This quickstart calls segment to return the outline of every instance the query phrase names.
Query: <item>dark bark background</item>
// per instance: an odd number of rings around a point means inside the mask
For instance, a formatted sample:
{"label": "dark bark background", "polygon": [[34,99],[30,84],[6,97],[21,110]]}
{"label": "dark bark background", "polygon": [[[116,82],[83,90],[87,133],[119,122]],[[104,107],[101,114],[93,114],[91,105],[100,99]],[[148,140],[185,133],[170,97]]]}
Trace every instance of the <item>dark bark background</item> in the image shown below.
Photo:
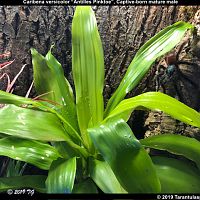
{"label": "dark bark background", "polygon": [[[159,66],[164,57],[154,65],[148,74],[139,85],[129,96],[137,95],[143,92],[160,90],[176,98],[199,111],[200,107],[199,102],[200,71],[198,66],[200,57],[199,48],[200,6],[98,6],[93,7],[95,12],[104,49],[106,70],[105,89],[104,94],[106,101],[118,86],[128,66],[141,45],[165,27],[179,20],[188,21],[194,24],[197,28],[197,36],[186,36],[185,40],[187,41],[180,55],[180,59],[196,63],[198,65],[183,65],[179,66],[182,73],[188,78],[186,79],[176,72],[170,80],[166,81],[163,87],[158,87],[158,79],[164,75],[165,71],[160,71]],[[32,81],[32,68],[30,54],[30,48],[34,46],[41,54],[46,54],[52,44],[56,44],[53,53],[57,59],[61,62],[68,80],[73,84],[71,72],[71,24],[75,7],[53,6],[0,6],[0,53],[7,52],[11,52],[12,55],[10,60],[15,59],[14,63],[4,70],[0,70],[0,77],[3,72],[7,72],[12,79],[21,68],[23,64],[27,64],[26,68],[20,76],[15,85],[14,93],[20,95],[25,95]],[[153,112],[135,111],[129,122],[135,134],[139,137],[162,133],[175,133],[189,135],[193,137],[200,138],[200,134],[197,128],[191,127],[179,122],[160,112]],[[0,85],[0,89],[5,89],[6,80],[1,80]],[[34,89],[30,95],[35,96]],[[195,82],[194,86],[189,80]]]}

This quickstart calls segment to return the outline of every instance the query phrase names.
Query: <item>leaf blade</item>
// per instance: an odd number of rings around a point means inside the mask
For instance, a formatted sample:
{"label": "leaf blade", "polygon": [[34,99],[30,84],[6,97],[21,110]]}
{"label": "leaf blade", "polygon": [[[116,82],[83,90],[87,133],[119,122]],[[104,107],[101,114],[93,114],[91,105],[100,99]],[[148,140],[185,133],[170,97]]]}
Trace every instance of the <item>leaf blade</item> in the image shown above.
{"label": "leaf blade", "polygon": [[67,160],[60,160],[54,161],[54,162],[51,167],[46,181],[47,192],[50,193],[71,193],[74,185],[75,176],[76,172],[76,159],[75,157]]}
{"label": "leaf blade", "polygon": [[[69,137],[70,134],[71,138],[77,142],[77,141],[81,141],[82,143],[82,140],[79,134],[75,129],[63,116],[66,116],[63,113],[65,109],[66,108],[53,107],[56,109],[51,108],[52,106],[45,105],[37,101],[31,100],[33,99],[26,98],[8,93],[0,90],[0,103],[7,104],[13,104],[18,106],[27,105],[28,105],[28,108],[37,108],[42,111],[44,111],[47,113],[52,113],[52,114],[57,116],[63,123],[64,127],[66,131],[65,133],[66,137]],[[60,113],[61,111],[61,115]]]}
{"label": "leaf blade", "polygon": [[179,43],[188,29],[192,29],[194,27],[190,24],[185,22],[180,21],[172,25],[167,27],[161,31],[148,41],[141,47],[137,53],[129,66],[127,71],[119,86],[110,99],[108,103],[105,111],[104,116],[107,117],[110,112],[114,109],[121,100],[123,100],[127,93],[137,86],[137,85],[148,71],[152,64],[155,60],[169,51],[177,44]]}
{"label": "leaf blade", "polygon": [[65,141],[68,137],[64,134],[64,130],[62,124],[58,118],[57,117],[57,116],[51,113],[41,111],[18,107],[13,105],[7,105],[0,109],[0,116],[3,120],[0,121],[0,132],[5,134],[23,138],[39,140],[46,141]]}
{"label": "leaf blade", "polygon": [[137,139],[134,137],[132,132],[128,125],[122,120],[111,122],[96,128],[90,129],[88,130],[96,148],[97,148],[105,160],[110,166],[119,182],[126,191],[130,193],[151,193],[160,191],[160,184],[157,176],[152,162],[149,156]]}
{"label": "leaf blade", "polygon": [[18,106],[24,104],[32,105],[36,105],[37,103],[38,102],[34,101],[31,99],[23,97],[9,93],[8,93],[4,91],[0,90],[0,103],[3,104],[13,104]]}
{"label": "leaf blade", "polygon": [[72,65],[73,75],[76,91],[76,96],[77,112],[79,124],[84,140],[90,145],[90,142],[86,132],[86,130],[89,126],[93,126],[97,124],[102,121],[103,117],[103,98],[102,91],[103,93],[104,72],[103,49],[98,31],[95,17],[93,12],[90,6],[77,6],[75,12],[72,25]]}
{"label": "leaf blade", "polygon": [[155,157],[151,157],[155,165],[157,173],[159,177],[161,184],[161,193],[199,193],[200,183],[200,175],[198,169],[182,161],[174,159],[175,158],[168,158],[156,156]]}
{"label": "leaf blade", "polygon": [[[73,97],[73,92],[71,87],[69,83],[65,77],[64,74],[63,70],[61,65],[56,58],[52,55],[51,50],[47,53],[47,54],[45,58],[47,64],[52,74],[52,77],[54,77],[56,83],[58,88],[58,92],[62,95],[59,96],[60,100],[60,103],[62,103],[63,107],[62,106],[61,112],[62,114],[65,118],[72,126],[77,132],[79,131],[77,118],[76,113],[76,108]],[[50,82],[51,84],[51,80],[50,77],[46,77]]]}
{"label": "leaf blade", "polygon": [[120,184],[112,170],[108,164],[104,161],[97,160],[95,159],[91,159],[89,163],[89,167],[90,175],[91,177],[101,190],[105,193],[126,193],[126,192]]}
{"label": "leaf blade", "polygon": [[32,48],[31,49],[32,60],[33,70],[33,75],[35,88],[37,92],[38,95],[46,94],[41,97],[44,99],[51,100],[58,103],[62,105],[62,95],[56,80],[56,74],[53,74],[51,70],[47,64],[45,57],[38,53],[36,49]]}
{"label": "leaf blade", "polygon": [[104,161],[102,161],[95,159],[90,159],[89,164],[89,169],[90,175],[91,177],[101,190],[105,193],[127,193],[123,188],[118,181],[109,165]]}
{"label": "leaf blade", "polygon": [[0,139],[0,155],[7,156],[11,158],[29,163],[36,166],[41,169],[48,170],[53,160],[55,160],[60,156],[56,149],[51,146],[47,144],[32,140],[28,140],[20,138],[18,138],[10,136],[6,138]]}
{"label": "leaf blade", "polygon": [[200,170],[200,160],[199,162],[200,154],[200,142],[197,140],[193,138],[186,137],[186,136],[171,134],[161,134],[163,135],[158,135],[143,139],[140,140],[141,144],[145,146],[146,147],[148,147],[161,150],[165,150],[169,152],[174,154],[181,155],[193,161],[197,164],[197,165]]}
{"label": "leaf blade", "polygon": [[140,95],[127,99],[126,99],[119,103],[119,104],[110,114],[105,120],[106,122],[108,119],[115,118],[122,118],[126,121],[128,119],[132,111],[135,109],[141,110],[145,108],[153,110],[156,110],[163,111],[168,114],[174,118],[179,120],[185,123],[189,124],[193,126],[200,127],[200,115],[198,112],[182,103],[175,99],[165,94],[158,92],[147,92]]}

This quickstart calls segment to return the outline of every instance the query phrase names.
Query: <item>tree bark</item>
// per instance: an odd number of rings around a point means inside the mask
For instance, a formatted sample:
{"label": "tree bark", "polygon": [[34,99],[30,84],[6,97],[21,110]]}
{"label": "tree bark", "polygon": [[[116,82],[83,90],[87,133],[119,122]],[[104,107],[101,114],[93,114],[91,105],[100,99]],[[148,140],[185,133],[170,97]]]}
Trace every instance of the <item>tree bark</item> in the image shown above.
{"label": "tree bark", "polygon": [[[71,84],[73,84],[71,70],[71,24],[75,7],[53,6],[0,6],[0,39],[1,53],[10,51],[12,55],[11,59],[15,59],[15,62],[5,70],[0,71],[0,77],[3,72],[7,72],[12,79],[21,68],[23,64],[28,64],[15,85],[14,93],[24,96],[32,81],[32,69],[30,53],[30,48],[34,46],[41,54],[46,54],[52,44],[56,44],[53,53],[63,66],[65,73]],[[104,49],[105,61],[105,86],[104,95],[106,102],[119,84],[128,66],[139,48],[149,39],[162,29],[167,26],[179,20],[188,21],[199,27],[200,22],[199,17],[199,6],[98,6],[92,6],[95,12]],[[195,129],[182,124],[170,118],[162,113],[136,111],[129,122],[135,134],[141,136],[166,132],[175,133],[173,132],[188,134],[199,135],[199,132]],[[187,78],[195,81],[196,85],[195,87],[186,81],[179,78],[175,83],[185,99],[180,99],[170,82],[165,84],[165,92],[170,95],[177,98],[193,108],[199,110],[199,104],[198,102],[200,93],[196,86],[200,86],[198,78],[200,74],[198,67],[183,65],[179,67]],[[152,68],[149,73],[138,86],[129,96],[137,95],[143,92],[157,90],[157,80],[155,77],[159,70],[158,62]],[[186,39],[188,42],[181,53],[181,59],[193,61],[199,64],[198,37]],[[4,89],[6,84],[6,80],[0,82],[0,89]],[[33,89],[31,96],[36,95]],[[162,91],[163,87],[158,89]]]}

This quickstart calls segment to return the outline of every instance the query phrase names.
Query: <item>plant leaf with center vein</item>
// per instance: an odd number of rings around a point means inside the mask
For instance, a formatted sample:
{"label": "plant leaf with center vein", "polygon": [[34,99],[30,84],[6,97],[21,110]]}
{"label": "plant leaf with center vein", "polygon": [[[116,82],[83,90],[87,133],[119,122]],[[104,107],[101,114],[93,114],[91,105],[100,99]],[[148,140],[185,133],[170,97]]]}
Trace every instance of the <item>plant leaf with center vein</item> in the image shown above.
{"label": "plant leaf with center vein", "polygon": [[115,118],[119,118],[117,119],[123,118],[126,122],[130,116],[131,112],[136,109],[138,110],[142,110],[146,109],[163,111],[164,112],[168,114],[174,118],[179,120],[185,123],[189,124],[193,126],[200,127],[200,115],[198,112],[182,103],[175,99],[165,94],[158,92],[148,92],[137,96],[121,101],[117,107],[113,110],[105,120],[106,122],[108,119]]}
{"label": "plant leaf with center vein", "polygon": [[156,171],[160,180],[161,184],[161,193],[170,193],[174,194],[175,193],[199,193],[200,191],[200,174],[196,167],[193,166],[183,161],[172,158],[163,157],[157,156],[153,156],[152,159],[155,165]]}
{"label": "plant leaf with center vein", "polygon": [[33,99],[27,98],[20,96],[5,92],[5,91],[0,90],[0,104],[13,104],[19,106],[25,104],[32,105],[36,105],[34,106],[38,105],[38,108],[39,106],[41,104],[36,101],[31,100]]}
{"label": "plant leaf with center vein", "polygon": [[145,146],[146,147],[148,147],[161,150],[165,150],[171,152],[171,153],[180,155],[184,156],[189,159],[193,161],[197,164],[197,165],[200,170],[200,142],[197,140],[193,138],[186,137],[186,136],[171,134],[161,134],[163,135],[158,135],[150,137],[143,139],[140,140],[141,144]]}
{"label": "plant leaf with center vein", "polygon": [[4,133],[5,134],[19,137],[23,138],[39,140],[48,141],[64,141],[67,139],[67,135],[65,135],[64,131],[63,126],[59,118],[55,115],[51,113],[19,107],[12,105],[7,105],[0,109],[0,118],[4,119],[5,120],[0,120],[0,132]]}
{"label": "plant leaf with center vein", "polygon": [[[61,112],[60,110],[61,114],[54,109],[53,109],[49,106],[47,106],[37,101],[27,98],[19,96],[5,92],[0,90],[0,103],[7,104],[22,105],[27,104],[30,108],[35,107],[50,114],[53,113],[53,115],[55,114],[64,124],[65,130],[67,130],[67,132],[65,132],[66,136],[70,135],[73,140],[77,141],[79,140],[81,142],[82,140],[79,134],[74,128],[62,115],[62,110]],[[59,108],[60,107],[56,108],[59,109]],[[64,113],[63,115],[65,115]]]}
{"label": "plant leaf with center vein", "polygon": [[127,193],[120,184],[112,170],[108,163],[102,160],[99,160],[91,158],[89,161],[89,172],[91,177],[101,190],[105,193]]}
{"label": "plant leaf with center vein", "polygon": [[144,44],[139,50],[132,61],[128,68],[126,73],[119,86],[108,102],[104,115],[106,118],[112,110],[116,107],[121,100],[123,100],[127,93],[129,92],[136,87],[141,80],[148,71],[153,63],[157,60],[156,59],[173,49],[181,40],[187,30],[188,29],[192,29],[194,25],[184,22],[181,21],[167,27],[161,31]]}
{"label": "plant leaf with center vein", "polygon": [[103,118],[103,94],[102,96],[104,81],[104,65],[103,50],[100,38],[98,31],[95,17],[91,7],[89,6],[77,6],[75,12],[72,25],[72,65],[73,75],[75,86],[76,92],[76,96],[77,112],[79,125],[85,142],[90,146],[90,142],[86,130],[90,126],[94,126],[101,122]]}
{"label": "plant leaf with center vein", "polygon": [[61,105],[62,105],[62,94],[58,85],[57,80],[57,74],[53,73],[52,71],[47,64],[45,57],[38,53],[37,50],[32,48],[31,50],[32,58],[33,70],[34,84],[36,91],[38,95],[44,95],[40,98],[50,100],[56,102]]}
{"label": "plant leaf with center vein", "polygon": [[28,140],[11,136],[1,139],[0,140],[0,155],[3,156],[7,156],[11,158],[29,163],[36,166],[41,169],[48,170],[53,160],[55,160],[60,156],[57,150],[53,147],[51,145],[32,140]]}
{"label": "plant leaf with center vein", "polygon": [[122,120],[115,121],[107,123],[98,127],[89,129],[88,131],[96,148],[97,148],[104,159],[110,166],[116,177],[121,185],[127,192],[132,193],[152,193],[160,191],[160,183],[158,178],[153,164],[148,154],[133,134],[129,126]]}
{"label": "plant leaf with center vein", "polygon": [[61,159],[59,159],[53,162],[51,167],[49,171],[48,177],[46,181],[47,192],[50,193],[71,193],[74,185],[74,183],[76,172],[76,157],[74,157],[67,160]]}
{"label": "plant leaf with center vein", "polygon": [[[61,95],[61,101],[62,99],[63,106],[61,109],[61,113],[64,118],[68,121],[77,132],[79,131],[77,118],[76,113],[76,109],[73,97],[73,92],[71,87],[69,83],[65,77],[64,74],[63,70],[61,65],[52,54],[50,49],[50,51],[47,54],[45,58],[45,59],[50,71],[51,71],[52,75],[56,81],[58,89],[58,93],[59,91]],[[51,83],[51,79],[48,77],[45,78]],[[66,128],[69,132],[68,127],[66,127]],[[44,83],[40,84],[43,86]]]}

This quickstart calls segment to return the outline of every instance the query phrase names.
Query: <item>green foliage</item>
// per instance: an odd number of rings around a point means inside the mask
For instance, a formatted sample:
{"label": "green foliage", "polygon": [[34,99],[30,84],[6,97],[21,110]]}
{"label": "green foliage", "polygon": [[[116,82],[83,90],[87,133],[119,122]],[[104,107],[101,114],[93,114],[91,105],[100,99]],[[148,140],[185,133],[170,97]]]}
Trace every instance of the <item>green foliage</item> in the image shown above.
{"label": "green foliage", "polygon": [[90,194],[94,193],[98,193],[98,191],[93,181],[89,178],[84,181],[80,183],[74,185],[73,192],[74,193],[81,193],[79,194],[86,193]]}
{"label": "green foliage", "polygon": [[109,119],[115,118],[119,119],[122,118],[127,121],[129,117],[133,110],[141,110],[146,109],[163,111],[168,114],[177,119],[188,124],[198,127],[200,127],[200,116],[198,112],[175,99],[165,94],[158,92],[147,92],[140,95],[121,101],[105,120],[105,121]]}
{"label": "green foliage", "polygon": [[200,179],[200,174],[196,167],[192,166],[185,162],[173,158],[169,158],[156,156],[157,157],[152,157],[153,163],[154,161],[155,166],[161,185],[161,192],[164,193],[199,193]]}
{"label": "green foliage", "polygon": [[90,158],[89,163],[89,173],[91,177],[98,186],[106,193],[126,193],[126,192],[120,184],[112,170],[109,164],[105,161],[100,159]]}
{"label": "green foliage", "polygon": [[92,127],[99,124],[103,119],[103,111],[104,107],[103,100],[103,95],[102,95],[104,83],[104,63],[103,50],[100,38],[98,31],[94,14],[91,7],[77,7],[74,16],[72,26],[72,66],[76,95],[76,102],[78,121],[81,132],[81,134],[87,148],[91,150],[93,146],[87,133],[87,128]]}
{"label": "green foliage", "polygon": [[60,156],[56,149],[50,145],[46,143],[44,143],[34,140],[30,140],[24,139],[17,137],[9,136],[11,137],[7,137],[0,139],[0,155],[2,155],[18,160],[31,163],[39,168],[47,170],[49,169],[51,164],[53,160],[55,160]]}
{"label": "green foliage", "polygon": [[27,163],[24,163],[18,160],[10,159],[8,161],[8,165],[6,169],[6,172],[5,177],[21,176],[22,176],[23,173],[27,165]]}
{"label": "green foliage", "polygon": [[53,162],[51,168],[50,168],[48,177],[46,181],[47,192],[50,193],[71,193],[73,188],[76,171],[76,159],[75,157],[67,160],[58,160]]}
{"label": "green foliage", "polygon": [[18,176],[12,177],[0,178],[0,191],[5,191],[9,189],[13,189],[26,188],[28,187],[36,189],[39,192],[46,192],[45,183],[46,176],[38,175],[27,175],[23,176]]}
{"label": "green foliage", "polygon": [[19,107],[14,105],[7,105],[0,109],[0,117],[5,120],[0,120],[0,132],[5,134],[23,138],[39,140],[46,141],[63,141],[67,138],[66,137],[64,133],[64,129],[62,124],[60,120],[54,114],[47,112]]}
{"label": "green foliage", "polygon": [[142,46],[137,53],[129,66],[127,71],[119,86],[115,92],[110,99],[106,108],[105,115],[106,116],[115,108],[126,95],[129,92],[137,86],[140,81],[148,71],[152,64],[155,60],[169,51],[180,41],[185,33],[186,30],[193,27],[191,24],[183,22],[177,22],[161,31],[155,36],[153,37]]}
{"label": "green foliage", "polygon": [[145,146],[146,147],[148,147],[160,150],[165,150],[169,152],[177,155],[181,155],[195,162],[196,163],[198,168],[200,169],[200,159],[199,161],[200,155],[200,148],[199,141],[193,138],[189,138],[184,136],[171,134],[166,134],[162,135],[159,135],[147,138],[140,140],[141,144]]}
{"label": "green foliage", "polygon": [[[142,46],[133,59],[120,85],[109,101],[104,112],[103,90],[104,80],[104,65],[103,50],[94,13],[90,6],[81,6],[76,8],[72,25],[72,67],[75,89],[75,96],[67,79],[66,79],[61,65],[52,54],[50,50],[44,57],[34,49],[31,49],[35,88],[39,96],[33,99],[26,98],[0,91],[0,103],[4,105],[0,110],[0,155],[7,156],[13,159],[26,162],[48,171],[48,176],[20,176],[0,178],[0,191],[15,188],[31,187],[41,192],[56,193],[87,193],[89,188],[90,193],[98,193],[98,188],[107,193],[158,193],[162,192],[173,193],[176,189],[180,192],[197,192],[200,187],[199,162],[199,141],[187,137],[171,135],[164,135],[141,140],[137,140],[126,122],[132,112],[136,109],[148,109],[164,111],[176,119],[200,128],[200,114],[182,103],[164,94],[156,92],[145,93],[138,96],[123,100],[126,94],[134,88],[142,79],[155,60],[169,51],[180,42],[186,31],[194,26],[184,22],[178,22],[164,29]],[[144,149],[148,147],[161,150],[166,150],[174,154],[180,155],[194,162],[194,166],[175,159],[162,157],[153,157]]]}
{"label": "green foliage", "polygon": [[[154,193],[160,191],[160,184],[151,159],[148,154],[142,146],[140,142],[135,138],[131,130],[127,124],[123,120],[119,120],[108,123],[97,128],[89,129],[88,131],[90,134],[95,146],[99,151],[105,160],[110,166],[122,187],[129,193],[139,193],[143,192],[148,193]],[[144,176],[146,178],[140,178]]]}

